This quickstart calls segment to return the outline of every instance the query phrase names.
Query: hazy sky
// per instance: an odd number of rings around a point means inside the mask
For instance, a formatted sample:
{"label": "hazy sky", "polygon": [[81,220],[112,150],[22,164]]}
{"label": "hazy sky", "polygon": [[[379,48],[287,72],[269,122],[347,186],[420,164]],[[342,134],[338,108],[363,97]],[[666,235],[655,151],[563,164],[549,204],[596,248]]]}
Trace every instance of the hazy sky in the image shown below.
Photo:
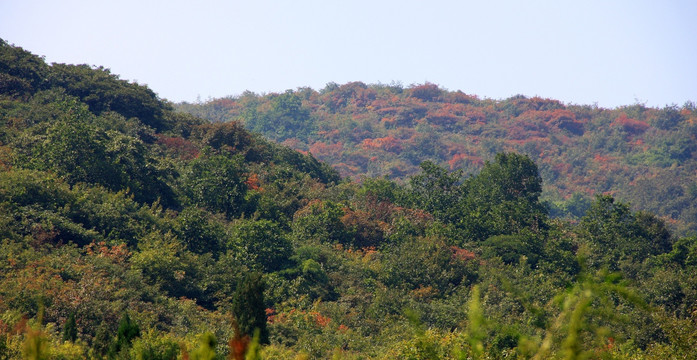
{"label": "hazy sky", "polygon": [[330,82],[400,83],[405,86],[428,81],[445,88],[499,100],[517,94],[555,98],[567,103],[594,104],[606,108],[643,102],[650,106],[681,105],[688,100],[697,101],[697,0],[562,1],[471,1],[289,0],[285,1],[129,0],[0,0],[0,38],[42,56],[49,62],[101,65],[124,78],[148,85],[162,97],[177,102],[239,94],[248,89],[261,94],[308,86],[318,90]]}

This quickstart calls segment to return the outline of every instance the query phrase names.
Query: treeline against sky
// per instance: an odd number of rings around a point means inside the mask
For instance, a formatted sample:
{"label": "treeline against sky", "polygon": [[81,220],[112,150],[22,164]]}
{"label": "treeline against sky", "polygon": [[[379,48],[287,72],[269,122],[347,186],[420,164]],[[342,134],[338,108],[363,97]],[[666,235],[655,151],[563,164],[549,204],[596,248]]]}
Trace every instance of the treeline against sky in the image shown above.
{"label": "treeline against sky", "polygon": [[[694,122],[693,108],[646,109],[640,106],[614,110],[564,106],[549,100],[516,98],[497,102],[442,90],[429,84],[408,88],[354,84],[264,96],[250,95],[199,105],[178,105],[222,115],[214,122],[178,111],[145,86],[125,81],[105,68],[83,65],[47,64],[42,58],[3,41],[0,45],[0,358],[59,359],[414,359],[537,358],[680,359],[697,357],[697,237],[674,234],[664,217],[638,210],[590,185],[578,191],[543,184],[554,167],[543,154],[557,144],[576,144],[592,140],[586,135],[601,128],[617,137],[616,148],[584,167],[607,166],[619,178],[625,169],[645,169],[656,176],[624,185],[636,188],[691,169],[693,153],[658,152],[659,134],[674,136],[676,148],[691,149],[681,141]],[[540,126],[538,139],[528,143],[529,137],[508,140],[501,133],[508,123],[529,135],[534,124]],[[690,197],[690,178],[678,176],[665,184],[685,190],[669,201]],[[647,146],[646,155],[625,163],[611,156],[638,156],[632,146],[641,138]],[[556,184],[577,184],[573,171],[558,170]],[[338,171],[315,157],[344,159]],[[544,193],[559,197],[551,209],[568,218],[553,217]],[[531,112],[563,116],[521,119]],[[692,207],[685,205],[672,221],[681,221]],[[334,155],[316,149],[327,147],[343,145]],[[360,183],[339,175],[362,176]],[[305,149],[305,154],[278,142]]]}
{"label": "treeline against sky", "polygon": [[405,87],[398,85],[371,85],[355,82],[342,85],[330,84],[318,91],[303,87],[280,94],[257,95],[253,93],[192,104],[187,103],[175,104],[176,109],[217,122],[237,121],[268,138],[307,153],[330,164],[344,176],[354,178],[387,176],[400,182],[419,172],[421,161],[430,160],[451,170],[464,170],[466,174],[474,174],[498,153],[505,151],[526,154],[537,164],[545,184],[543,198],[548,201],[554,216],[579,218],[596,193],[609,194],[631,204],[633,209],[651,211],[666,219],[671,227],[683,235],[697,230],[697,107],[689,102],[681,106],[673,105],[658,109],[636,104],[613,109],[605,109],[590,105],[566,105],[556,100],[518,96],[503,100],[483,99],[457,91],[448,91],[429,83]]}

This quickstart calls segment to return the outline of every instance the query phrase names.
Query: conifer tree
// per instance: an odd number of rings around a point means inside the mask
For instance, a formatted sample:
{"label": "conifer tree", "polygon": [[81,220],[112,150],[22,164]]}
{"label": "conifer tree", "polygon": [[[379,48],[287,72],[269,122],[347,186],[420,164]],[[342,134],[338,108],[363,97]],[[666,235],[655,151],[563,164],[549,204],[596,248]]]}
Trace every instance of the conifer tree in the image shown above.
{"label": "conifer tree", "polygon": [[112,346],[110,353],[114,355],[118,353],[122,350],[130,347],[132,340],[141,335],[139,326],[135,322],[131,320],[129,315],[125,312],[119,323],[117,333],[116,342]]}
{"label": "conifer tree", "polygon": [[77,329],[75,317],[75,313],[71,313],[66,321],[64,325],[63,334],[63,341],[67,341],[74,342],[77,340]]}
{"label": "conifer tree", "polygon": [[265,345],[269,343],[264,300],[263,294],[265,285],[261,273],[253,273],[246,276],[239,284],[235,292],[233,300],[233,313],[238,324],[241,333],[252,337],[258,328],[259,333],[259,342]]}

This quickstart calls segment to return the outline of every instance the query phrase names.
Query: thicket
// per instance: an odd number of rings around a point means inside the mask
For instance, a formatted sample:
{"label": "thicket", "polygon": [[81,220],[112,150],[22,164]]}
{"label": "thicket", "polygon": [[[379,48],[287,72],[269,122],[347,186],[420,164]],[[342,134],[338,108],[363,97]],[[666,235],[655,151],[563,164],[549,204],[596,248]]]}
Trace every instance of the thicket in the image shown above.
{"label": "thicket", "polygon": [[527,155],[536,163],[544,183],[542,197],[548,204],[553,217],[579,220],[596,194],[607,194],[632,205],[632,209],[652,212],[663,218],[677,234],[686,235],[697,231],[697,182],[694,175],[697,170],[697,111],[693,102],[654,109],[638,104],[609,109],[586,105],[564,104],[555,100],[520,95],[501,100],[483,99],[457,91],[449,91],[429,83],[408,86],[353,83],[331,84],[320,90],[301,88],[280,94],[259,95],[248,92],[240,95],[194,103],[175,104],[175,109],[217,122],[234,121],[297,150],[309,153],[337,169],[342,176],[354,179],[386,176],[403,184],[420,172],[422,162],[431,161],[451,171],[461,170],[466,174],[476,174],[500,152],[514,152]]}
{"label": "thicket", "polygon": [[[451,169],[426,160],[418,171],[399,182],[371,176],[359,183],[344,179],[325,163],[249,132],[236,122],[213,123],[179,112],[145,86],[122,81],[107,69],[82,65],[46,64],[43,59],[2,41],[0,54],[0,359],[256,359],[330,358],[341,359],[482,359],[527,358],[688,359],[697,357],[697,237],[676,237],[662,218],[636,210],[608,195],[568,203],[578,217],[575,222],[549,217],[549,206],[542,200],[544,175],[531,155],[501,151],[475,171]],[[259,131],[277,127],[275,121],[294,119],[287,128],[299,137],[319,130],[303,122],[307,101],[313,91],[279,94],[270,112],[253,114]],[[433,87],[410,89],[412,101],[432,101],[449,94]],[[340,96],[329,103],[329,112],[349,105]],[[682,126],[665,117],[661,127]]]}

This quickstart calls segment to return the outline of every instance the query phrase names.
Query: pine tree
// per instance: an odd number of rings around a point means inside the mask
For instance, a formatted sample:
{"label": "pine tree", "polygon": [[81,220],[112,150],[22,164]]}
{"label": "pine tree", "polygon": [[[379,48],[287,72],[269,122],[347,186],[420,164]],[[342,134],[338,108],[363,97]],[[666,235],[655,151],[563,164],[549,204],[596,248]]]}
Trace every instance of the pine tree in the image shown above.
{"label": "pine tree", "polygon": [[264,300],[263,294],[265,285],[261,273],[253,273],[246,276],[239,284],[235,292],[233,300],[233,312],[239,327],[241,334],[252,337],[258,328],[259,334],[259,342],[265,345],[269,343]]}
{"label": "pine tree", "polygon": [[77,340],[77,329],[75,317],[75,313],[71,313],[68,318],[64,325],[63,334],[63,341],[67,341],[74,342]]}
{"label": "pine tree", "polygon": [[119,326],[117,332],[117,337],[110,350],[110,354],[114,355],[118,353],[122,350],[130,347],[132,340],[139,336],[140,336],[140,328],[135,322],[131,320],[129,315],[125,312],[119,323]]}

